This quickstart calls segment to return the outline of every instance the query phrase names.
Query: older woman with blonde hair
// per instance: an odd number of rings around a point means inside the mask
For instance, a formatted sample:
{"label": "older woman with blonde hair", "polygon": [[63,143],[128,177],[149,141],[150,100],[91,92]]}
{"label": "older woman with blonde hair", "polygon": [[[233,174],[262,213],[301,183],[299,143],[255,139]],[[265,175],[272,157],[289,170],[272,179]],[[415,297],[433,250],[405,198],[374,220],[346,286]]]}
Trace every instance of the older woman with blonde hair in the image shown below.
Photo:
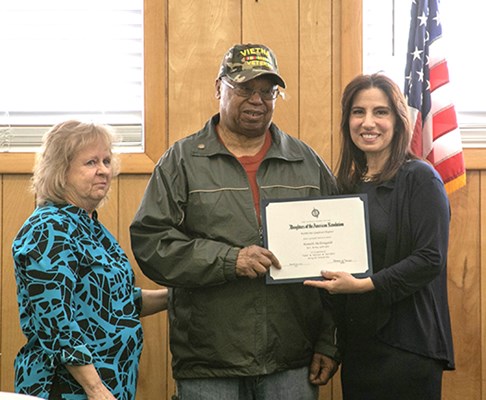
{"label": "older woman with blonde hair", "polygon": [[[111,174],[110,180],[118,175],[120,167],[119,158],[111,150],[115,135],[111,127],[106,125],[99,125],[71,120],[56,125],[46,133],[43,139],[43,147],[41,152],[37,153],[32,182],[32,187],[35,194],[37,205],[44,205],[48,202],[59,204],[66,204],[66,176],[72,161],[78,150],[96,142],[110,152],[109,158]],[[104,195],[101,201],[105,200]]]}
{"label": "older woman with blonde hair", "polygon": [[27,340],[15,359],[15,391],[48,399],[89,399],[130,400],[135,398],[139,359],[142,347],[143,334],[139,317],[167,309],[167,289],[143,290],[134,286],[134,275],[127,256],[115,239],[100,222],[96,210],[106,198],[113,178],[119,171],[117,159],[112,152],[114,136],[108,126],[72,121],[66,121],[51,128],[44,136],[43,147],[37,158],[32,181],[37,207],[21,228],[14,240],[12,250],[14,259],[21,327]]}

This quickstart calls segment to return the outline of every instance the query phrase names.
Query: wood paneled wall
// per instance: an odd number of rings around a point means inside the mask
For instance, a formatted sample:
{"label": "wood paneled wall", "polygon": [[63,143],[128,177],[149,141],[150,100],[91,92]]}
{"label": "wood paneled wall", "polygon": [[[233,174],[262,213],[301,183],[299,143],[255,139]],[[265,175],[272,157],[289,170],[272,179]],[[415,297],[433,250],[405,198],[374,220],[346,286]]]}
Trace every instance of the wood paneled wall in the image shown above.
{"label": "wood paneled wall", "polygon": [[[146,288],[155,287],[138,269],[131,254],[128,228],[139,203],[154,163],[171,143],[197,130],[216,111],[218,105],[214,95],[214,82],[222,55],[232,44],[240,42],[258,42],[267,44],[276,52],[282,73],[288,85],[286,101],[279,99],[274,120],[285,131],[301,138],[317,150],[330,165],[335,165],[338,153],[339,104],[342,88],[361,68],[361,0],[145,0],[146,147],[142,154],[122,155],[123,172],[114,182],[109,201],[100,211],[100,219],[114,233],[133,262],[138,285]],[[468,154],[468,185],[451,196],[452,219],[449,261],[449,290],[457,365],[457,371],[445,373],[443,398],[449,400],[464,399],[473,400],[486,399],[486,194],[485,152],[476,150]],[[0,279],[0,391],[13,391],[13,358],[24,341],[19,326],[11,251],[12,240],[21,225],[34,208],[34,197],[28,190],[33,154],[0,154],[0,258],[1,262]],[[141,363],[137,400],[169,400],[175,389],[171,375],[166,312],[143,319],[145,342]],[[337,376],[332,383],[321,389],[321,399],[341,400],[339,380]]]}

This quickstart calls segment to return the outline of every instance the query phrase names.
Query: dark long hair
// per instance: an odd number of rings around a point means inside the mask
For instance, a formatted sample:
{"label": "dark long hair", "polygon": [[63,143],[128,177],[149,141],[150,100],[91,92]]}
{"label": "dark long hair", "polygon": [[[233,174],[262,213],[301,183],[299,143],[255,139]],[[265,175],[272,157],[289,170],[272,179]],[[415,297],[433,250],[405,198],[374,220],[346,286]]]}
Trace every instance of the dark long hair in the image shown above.
{"label": "dark long hair", "polygon": [[343,93],[341,103],[342,107],[341,126],[342,141],[340,157],[337,175],[337,182],[342,192],[347,193],[352,192],[361,178],[367,171],[367,164],[365,154],[352,142],[349,125],[349,119],[355,96],[359,92],[366,89],[375,88],[381,89],[387,97],[391,108],[396,117],[396,121],[391,146],[390,156],[386,162],[382,172],[375,176],[376,182],[383,182],[394,177],[402,164],[407,160],[418,158],[411,153],[410,146],[412,133],[408,107],[405,99],[398,85],[385,75],[377,73],[369,75],[360,75],[354,78],[346,87]]}

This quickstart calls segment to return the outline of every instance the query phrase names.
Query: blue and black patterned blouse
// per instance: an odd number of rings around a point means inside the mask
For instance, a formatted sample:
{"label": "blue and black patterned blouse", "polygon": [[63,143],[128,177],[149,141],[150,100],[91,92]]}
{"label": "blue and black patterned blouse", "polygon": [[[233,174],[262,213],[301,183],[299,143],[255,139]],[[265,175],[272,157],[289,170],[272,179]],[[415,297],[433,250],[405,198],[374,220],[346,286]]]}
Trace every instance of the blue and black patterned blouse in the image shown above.
{"label": "blue and black patterned blouse", "polygon": [[139,315],[141,304],[141,290],[134,287],[134,275],[126,255],[115,239],[97,219],[96,211],[91,219],[86,211],[72,205],[51,205],[37,208],[24,224],[13,243],[13,250],[21,327],[27,339],[27,343],[19,352],[15,361],[15,388],[16,392],[48,398],[53,382],[65,393],[72,393],[61,398],[71,400],[86,399],[83,389],[70,375],[64,365],[81,365],[94,364],[103,381],[118,400],[131,400],[135,398],[138,364],[142,346],[143,336]]}

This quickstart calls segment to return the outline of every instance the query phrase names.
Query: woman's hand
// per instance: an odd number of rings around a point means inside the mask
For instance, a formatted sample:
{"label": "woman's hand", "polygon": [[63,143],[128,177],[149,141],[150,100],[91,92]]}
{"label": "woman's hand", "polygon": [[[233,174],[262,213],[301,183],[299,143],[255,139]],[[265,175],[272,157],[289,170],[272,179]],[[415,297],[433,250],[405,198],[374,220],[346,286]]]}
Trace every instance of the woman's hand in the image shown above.
{"label": "woman's hand", "polygon": [[362,293],[374,290],[374,285],[370,277],[359,279],[346,272],[338,272],[322,271],[321,274],[325,281],[309,280],[305,280],[304,285],[325,289],[331,294],[351,294]]}
{"label": "woman's hand", "polygon": [[95,388],[90,392],[86,392],[88,400],[116,400],[116,399],[106,387],[102,383],[99,387]]}
{"label": "woman's hand", "polygon": [[71,374],[82,387],[86,393],[88,400],[117,400],[103,383],[93,364],[89,365],[76,366],[70,365],[66,365],[66,367]]}

